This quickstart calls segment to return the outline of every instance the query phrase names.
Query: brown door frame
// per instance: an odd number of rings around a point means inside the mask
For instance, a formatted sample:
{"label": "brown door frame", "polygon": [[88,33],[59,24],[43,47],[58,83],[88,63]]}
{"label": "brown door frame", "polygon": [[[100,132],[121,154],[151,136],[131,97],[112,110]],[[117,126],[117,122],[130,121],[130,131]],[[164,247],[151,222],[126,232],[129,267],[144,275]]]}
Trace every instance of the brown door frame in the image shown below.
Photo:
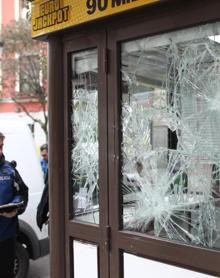
{"label": "brown door frame", "polygon": [[[50,105],[49,110],[49,158],[49,182],[50,184],[49,189],[50,203],[49,201],[50,218],[49,225],[50,253],[50,275],[54,278],[66,277],[65,270],[65,224],[64,217],[65,213],[64,204],[65,200],[61,197],[65,191],[63,163],[64,165],[63,136],[64,131],[63,127],[64,119],[64,102],[63,95],[59,93],[63,91],[63,52],[62,41],[56,36],[50,36],[48,40],[49,44],[49,60],[48,58],[49,70],[48,80],[49,86],[49,101]],[[56,66],[54,66],[54,61],[56,61]]]}
{"label": "brown door frame", "polygon": [[[99,277],[108,277],[109,273],[108,268],[109,255],[108,250],[108,221],[108,174],[107,169],[108,165],[107,150],[107,97],[105,56],[106,42],[106,31],[99,31],[76,34],[70,37],[63,38],[64,50],[64,102],[66,107],[64,116],[65,128],[64,134],[65,138],[63,142],[67,142],[64,147],[65,167],[65,182],[66,186],[65,191],[65,202],[66,244],[66,268],[67,270],[66,277],[73,277],[73,271],[74,267],[73,262],[73,240],[81,240],[98,246],[98,267]],[[78,221],[72,218],[72,195],[70,182],[71,168],[71,158],[70,156],[72,137],[70,125],[71,101],[71,53],[92,49],[93,48],[98,48],[98,111],[99,147],[99,201],[100,213],[99,217],[100,223],[99,225]]]}
{"label": "brown door frame", "polygon": [[[48,36],[49,48],[49,119],[50,171],[49,175],[50,185],[50,261],[51,277],[55,278],[66,277],[72,278],[73,261],[72,252],[72,238],[80,239],[99,245],[99,262],[103,267],[99,274],[100,278],[123,278],[123,263],[121,255],[123,251],[142,256],[151,259],[215,275],[220,275],[219,265],[220,252],[208,250],[204,248],[182,245],[164,240],[160,240],[146,235],[142,235],[121,230],[119,198],[120,152],[120,78],[119,70],[120,62],[119,46],[121,41],[132,39],[147,35],[152,35],[214,21],[220,19],[220,0],[173,1],[167,1],[167,4],[138,9],[137,14],[133,11],[101,21],[102,30],[106,29],[109,37],[105,38],[104,31],[100,31],[100,24],[91,24],[89,33],[88,26],[77,28],[67,33],[52,34]],[[70,196],[69,185],[70,162],[68,145],[71,139],[68,126],[69,98],[70,89],[68,85],[70,73],[67,69],[68,61],[67,56],[68,52],[86,49],[95,46],[104,50],[99,56],[99,64],[102,71],[100,83],[100,91],[102,95],[102,113],[99,109],[102,120],[100,124],[102,147],[100,154],[103,163],[100,167],[100,173],[103,172],[100,183],[105,184],[100,201],[101,210],[100,219],[100,226],[83,224],[69,219]],[[111,227],[111,248],[109,254],[105,245],[108,237],[106,227],[109,223]],[[109,49],[109,64],[106,70],[106,47]],[[65,190],[65,199],[62,195]],[[109,191],[107,185],[109,181]]]}
{"label": "brown door frame", "polygon": [[191,3],[184,1],[172,1],[169,5],[165,6],[160,9],[152,8],[153,13],[145,14],[141,13],[139,20],[131,24],[122,23],[120,27],[113,25],[108,28],[108,48],[111,56],[110,65],[110,71],[108,78],[109,103],[113,104],[109,109],[108,117],[109,125],[108,133],[109,137],[109,189],[111,193],[109,196],[109,203],[115,205],[110,209],[111,245],[110,268],[110,278],[123,278],[123,259],[122,254],[125,252],[173,265],[182,267],[196,271],[216,275],[220,275],[219,263],[220,259],[220,252],[214,250],[182,244],[178,244],[171,241],[142,234],[122,230],[121,216],[122,214],[120,203],[120,166],[121,157],[120,150],[121,146],[120,103],[120,43],[127,40],[131,40],[183,28],[194,26],[200,24],[214,21],[220,18],[220,1],[190,1]]}

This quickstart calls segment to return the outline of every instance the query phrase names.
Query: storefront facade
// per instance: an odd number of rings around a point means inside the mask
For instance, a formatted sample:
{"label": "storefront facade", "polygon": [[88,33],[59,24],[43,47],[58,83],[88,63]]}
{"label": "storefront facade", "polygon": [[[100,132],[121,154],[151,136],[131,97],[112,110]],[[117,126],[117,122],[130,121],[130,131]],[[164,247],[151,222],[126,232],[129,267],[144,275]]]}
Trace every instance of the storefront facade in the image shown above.
{"label": "storefront facade", "polygon": [[50,252],[51,278],[67,277],[82,278],[86,277],[105,278],[158,277],[220,277],[220,192],[219,188],[220,146],[220,39],[220,1],[115,1],[100,0],[76,1],[37,1],[32,2],[33,37],[49,41],[49,92],[50,212]]}

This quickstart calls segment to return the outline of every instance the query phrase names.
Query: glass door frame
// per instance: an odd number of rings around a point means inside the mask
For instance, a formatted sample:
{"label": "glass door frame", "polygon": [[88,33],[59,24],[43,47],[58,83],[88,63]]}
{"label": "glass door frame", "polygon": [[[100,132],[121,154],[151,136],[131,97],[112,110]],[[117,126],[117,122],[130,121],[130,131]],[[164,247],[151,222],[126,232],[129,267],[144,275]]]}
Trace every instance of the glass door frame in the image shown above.
{"label": "glass door frame", "polygon": [[[217,2],[211,7],[206,4],[202,5],[197,1],[188,5],[183,6],[176,4],[170,5],[170,9],[158,10],[154,15],[142,17],[138,22],[126,24],[123,24],[118,28],[114,26],[108,28],[108,48],[112,58],[109,62],[110,72],[108,76],[108,84],[109,98],[108,103],[113,103],[114,105],[110,107],[108,112],[109,156],[109,187],[110,191],[109,200],[110,206],[114,203],[114,206],[110,207],[111,245],[110,268],[110,278],[123,278],[123,252],[125,252],[149,259],[209,274],[216,275],[220,275],[219,265],[220,255],[220,251],[212,250],[196,246],[197,247],[184,244],[180,244],[168,240],[134,232],[122,230],[122,209],[120,205],[121,201],[120,197],[121,161],[121,113],[120,109],[121,101],[120,46],[122,42],[149,36],[202,24],[216,19],[220,19],[220,15],[216,13],[216,9],[220,6]],[[172,20],[167,19],[172,18]]]}
{"label": "glass door frame", "polygon": [[[80,31],[74,31],[74,35],[67,33],[63,38],[63,57],[64,109],[64,165],[65,203],[65,230],[66,278],[73,278],[73,238],[99,245],[99,278],[123,278],[123,252],[138,255],[145,258],[214,275],[220,275],[219,266],[220,252],[199,247],[194,247],[148,236],[138,233],[121,230],[121,214],[119,189],[120,179],[120,146],[121,140],[120,121],[120,43],[124,41],[184,28],[220,19],[219,11],[220,7],[219,1],[214,1],[212,6],[207,1],[201,5],[201,1],[194,1],[188,5],[180,4],[175,1],[171,1],[166,8],[153,7],[143,11],[128,19],[124,15],[116,22],[109,20],[101,28],[93,25],[89,28],[82,27]],[[70,81],[71,74],[70,69],[70,52],[81,51],[98,46],[99,57],[98,63],[101,70],[98,77],[101,95],[99,106],[103,110],[99,109],[100,143],[99,153],[101,162],[99,167],[101,183],[105,185],[100,193],[100,226],[84,223],[70,219],[70,192],[69,188],[70,162],[69,146],[71,142],[69,118],[70,108],[70,96],[71,92]]]}
{"label": "glass door frame", "polygon": [[[64,103],[66,108],[64,112],[64,120],[65,124],[64,141],[66,143],[64,147],[65,175],[65,201],[65,218],[66,266],[66,270],[67,277],[73,277],[73,271],[74,267],[73,258],[73,240],[77,240],[87,242],[98,246],[98,269],[99,277],[108,277],[109,273],[108,268],[109,255],[108,248],[109,241],[108,234],[109,229],[108,226],[109,221],[108,216],[108,175],[107,169],[108,165],[107,152],[107,97],[105,65],[103,62],[103,56],[105,52],[106,38],[105,31],[101,31],[91,32],[64,37],[63,42],[64,47],[63,51],[64,63]],[[98,53],[98,115],[99,145],[99,225],[75,220],[72,216],[72,194],[70,186],[71,182],[71,145],[72,139],[70,118],[71,112],[71,99],[72,95],[71,88],[71,54],[75,52],[80,52],[86,50],[93,49],[97,47]]]}

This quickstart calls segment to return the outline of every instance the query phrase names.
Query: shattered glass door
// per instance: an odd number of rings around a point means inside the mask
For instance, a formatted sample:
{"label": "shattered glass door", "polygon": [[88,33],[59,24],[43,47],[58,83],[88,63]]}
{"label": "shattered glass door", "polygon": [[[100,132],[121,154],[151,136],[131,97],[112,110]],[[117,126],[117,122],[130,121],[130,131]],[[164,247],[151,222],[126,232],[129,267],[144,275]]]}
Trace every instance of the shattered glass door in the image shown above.
{"label": "shattered glass door", "polygon": [[122,161],[121,172],[121,186],[120,191],[122,195],[123,229],[134,231],[181,242],[212,248],[220,248],[220,190],[219,186],[220,166],[220,24],[215,23],[161,35],[139,39],[122,43],[121,48],[121,127],[122,131],[121,154]]}
{"label": "shattered glass door", "polygon": [[98,150],[99,146],[98,137],[98,97],[97,80],[98,68],[97,57],[98,59],[97,49],[91,49],[91,50],[73,53],[71,58],[72,74],[72,112],[71,116],[72,130],[72,151],[71,155],[72,161],[71,178],[73,197],[73,203],[74,217],[79,220],[92,223],[99,223],[99,193],[98,180],[99,176],[98,169],[99,161]]}

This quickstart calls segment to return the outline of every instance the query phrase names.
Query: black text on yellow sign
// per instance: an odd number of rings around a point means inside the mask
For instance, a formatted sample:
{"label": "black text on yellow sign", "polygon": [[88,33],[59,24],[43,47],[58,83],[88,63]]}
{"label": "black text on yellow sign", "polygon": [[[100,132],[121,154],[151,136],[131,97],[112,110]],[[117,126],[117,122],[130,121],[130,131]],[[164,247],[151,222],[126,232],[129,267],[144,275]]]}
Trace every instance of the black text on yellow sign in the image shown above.
{"label": "black text on yellow sign", "polygon": [[55,25],[65,22],[69,21],[69,6],[67,6],[61,7],[60,2],[60,0],[52,0],[41,4],[39,7],[39,17],[35,18],[35,21],[33,25],[33,30],[36,31]]}
{"label": "black text on yellow sign", "polygon": [[131,9],[153,3],[159,2],[162,0],[36,0],[32,2],[32,33],[33,37],[41,35],[68,27],[91,21],[103,17],[105,17]]}
{"label": "black text on yellow sign", "polygon": [[87,13],[90,15],[94,14],[96,11],[100,11],[101,12],[107,10],[109,7],[114,8],[123,5],[138,1],[139,0],[86,0],[86,3]]}

